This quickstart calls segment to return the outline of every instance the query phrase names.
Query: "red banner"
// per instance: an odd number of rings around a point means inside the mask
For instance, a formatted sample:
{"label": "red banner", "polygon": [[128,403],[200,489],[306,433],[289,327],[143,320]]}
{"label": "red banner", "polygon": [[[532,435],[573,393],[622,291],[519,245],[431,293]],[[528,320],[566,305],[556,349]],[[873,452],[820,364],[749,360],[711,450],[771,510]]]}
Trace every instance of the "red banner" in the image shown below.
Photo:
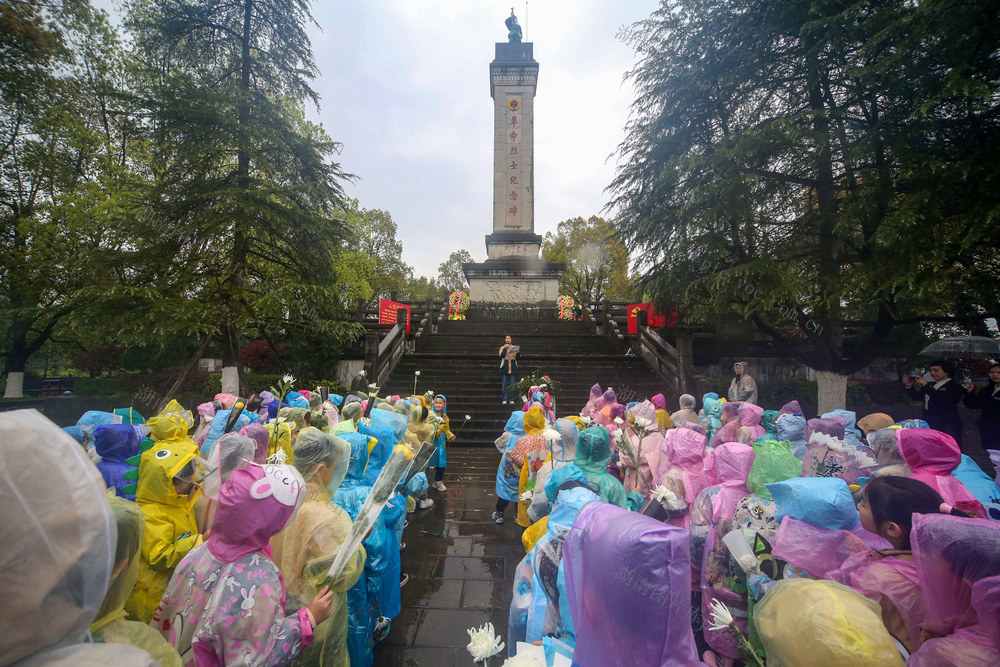
{"label": "red banner", "polygon": [[393,324],[397,323],[397,309],[401,308],[406,310],[406,333],[410,334],[411,316],[411,307],[405,304],[386,299],[380,299],[379,306],[379,324]]}
{"label": "red banner", "polygon": [[628,334],[634,335],[638,333],[638,329],[637,316],[639,311],[643,311],[647,312],[648,322],[648,327],[675,326],[677,323],[677,315],[675,307],[670,307],[666,313],[656,310],[651,303],[638,303],[629,305],[627,308],[628,317],[627,322],[627,328]]}

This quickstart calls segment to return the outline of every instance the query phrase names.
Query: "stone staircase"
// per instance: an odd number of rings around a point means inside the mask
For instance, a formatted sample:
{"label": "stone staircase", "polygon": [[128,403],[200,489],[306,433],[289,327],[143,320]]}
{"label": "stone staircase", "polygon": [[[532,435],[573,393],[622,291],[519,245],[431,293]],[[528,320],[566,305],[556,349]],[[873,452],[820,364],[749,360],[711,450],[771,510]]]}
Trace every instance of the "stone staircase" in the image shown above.
{"label": "stone staircase", "polygon": [[[500,405],[499,349],[506,335],[512,335],[514,344],[522,346],[520,366],[523,375],[540,369],[561,384],[561,392],[556,398],[556,415],[578,414],[588,399],[590,387],[598,381],[604,389],[614,388],[622,402],[640,401],[657,393],[665,393],[669,409],[676,409],[677,397],[668,394],[665,383],[641,358],[616,352],[606,338],[590,333],[581,321],[536,320],[472,320],[443,322],[436,334],[430,337],[420,352],[405,355],[380,391],[381,395],[409,395],[413,392],[415,371],[421,371],[417,381],[417,392],[433,391],[447,396],[452,429],[457,434],[456,445],[493,446],[493,441],[502,431],[513,407]],[[466,413],[473,417],[458,431]]]}

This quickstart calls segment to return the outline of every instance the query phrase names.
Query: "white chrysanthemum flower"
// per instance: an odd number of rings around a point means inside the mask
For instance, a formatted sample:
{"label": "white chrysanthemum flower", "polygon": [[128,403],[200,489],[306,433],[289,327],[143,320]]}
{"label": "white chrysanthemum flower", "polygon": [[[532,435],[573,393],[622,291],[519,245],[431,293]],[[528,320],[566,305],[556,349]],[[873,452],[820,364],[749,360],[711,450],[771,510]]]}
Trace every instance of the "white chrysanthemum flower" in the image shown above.
{"label": "white chrysanthemum flower", "polygon": [[494,628],[492,623],[488,623],[479,628],[473,628],[467,629],[470,639],[467,649],[475,662],[483,661],[497,654],[506,646],[499,636],[495,635]]}
{"label": "white chrysanthemum flower", "polygon": [[364,377],[367,373],[368,372],[364,369],[363,369],[359,371],[358,375]]}
{"label": "white chrysanthemum flower", "polygon": [[419,376],[421,375],[421,371],[419,370],[417,370],[414,372],[415,376]]}
{"label": "white chrysanthemum flower", "polygon": [[515,656],[508,658],[501,667],[547,667],[544,658],[539,657],[537,653],[522,653]]}
{"label": "white chrysanthemum flower", "polygon": [[378,388],[376,384],[374,383],[370,383],[368,386],[369,391],[377,391]]}
{"label": "white chrysanthemum flower", "polygon": [[290,374],[285,374],[282,378],[282,383],[285,384],[294,384],[295,382],[295,378]]}
{"label": "white chrysanthemum flower", "polygon": [[359,422],[367,427],[371,427],[371,419],[369,418],[363,418],[359,420]]}
{"label": "white chrysanthemum flower", "polygon": [[278,448],[276,452],[267,459],[267,463],[272,464],[280,465],[284,465],[287,459],[285,450],[282,448]]}
{"label": "white chrysanthemum flower", "polygon": [[533,492],[529,490],[525,491],[519,495],[519,500],[522,502],[530,502],[533,496]]}
{"label": "white chrysanthemum flower", "polygon": [[713,599],[711,605],[711,625],[707,628],[713,631],[717,631],[729,629],[733,624],[733,616],[724,603],[717,599]]}
{"label": "white chrysanthemum flower", "polygon": [[561,433],[557,430],[551,427],[547,427],[541,432],[546,441],[556,441],[561,440]]}
{"label": "white chrysanthemum flower", "polygon": [[675,503],[678,499],[677,495],[672,491],[660,483],[650,494],[662,504],[670,504]]}
{"label": "white chrysanthemum flower", "polygon": [[548,387],[548,385],[543,383],[544,384],[539,385],[539,389],[544,389]]}
{"label": "white chrysanthemum flower", "polygon": [[466,413],[465,418],[466,421],[471,420],[472,416],[467,414]]}
{"label": "white chrysanthemum flower", "polygon": [[759,572],[759,562],[752,554],[744,554],[736,559],[745,572],[751,573],[755,573]]}
{"label": "white chrysanthemum flower", "polygon": [[648,429],[652,424],[652,420],[642,417],[635,417],[633,420],[634,425],[638,428],[642,430]]}
{"label": "white chrysanthemum flower", "polygon": [[579,418],[585,426],[589,426],[593,421],[591,417],[581,414]]}
{"label": "white chrysanthemum flower", "polygon": [[619,426],[624,424],[623,418],[617,417],[614,419],[614,423]]}
{"label": "white chrysanthemum flower", "polygon": [[287,417],[278,417],[275,419],[275,423],[279,424],[284,423],[287,421]]}

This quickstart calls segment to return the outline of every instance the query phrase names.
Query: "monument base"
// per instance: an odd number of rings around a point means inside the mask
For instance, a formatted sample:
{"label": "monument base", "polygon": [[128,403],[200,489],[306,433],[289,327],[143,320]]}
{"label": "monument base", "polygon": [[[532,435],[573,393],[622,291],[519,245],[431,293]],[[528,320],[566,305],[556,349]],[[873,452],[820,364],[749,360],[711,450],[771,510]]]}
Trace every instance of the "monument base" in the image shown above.
{"label": "monument base", "polygon": [[473,263],[463,264],[463,270],[470,286],[470,297],[473,303],[529,303],[556,302],[559,295],[559,281],[565,270],[565,264],[543,262],[535,258],[506,258],[504,259],[490,259],[482,263]]}

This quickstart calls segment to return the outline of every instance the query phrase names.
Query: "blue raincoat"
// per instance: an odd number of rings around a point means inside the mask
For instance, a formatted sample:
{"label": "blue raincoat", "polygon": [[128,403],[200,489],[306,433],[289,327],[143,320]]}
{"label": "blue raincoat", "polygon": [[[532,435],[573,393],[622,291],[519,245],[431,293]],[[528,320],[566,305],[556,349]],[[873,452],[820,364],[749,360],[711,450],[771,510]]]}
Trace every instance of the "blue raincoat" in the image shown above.
{"label": "blue raincoat", "polygon": [[[382,573],[386,564],[386,530],[381,521],[376,521],[369,536],[363,542],[367,555],[363,574],[348,592],[348,625],[347,646],[351,666],[370,667],[373,662],[373,653],[368,644],[376,623],[375,599],[382,586]],[[333,501],[346,510],[353,521],[358,515],[372,488],[363,482],[369,457],[369,436],[357,433],[346,433],[338,435],[351,445],[351,454],[346,477],[334,494]]]}
{"label": "blue raincoat", "polygon": [[[427,467],[440,468],[445,468],[447,464],[446,446],[447,442],[447,435],[445,431],[441,431],[434,439],[432,443],[437,449],[429,461]],[[445,403],[443,416],[447,418],[447,398],[442,394],[437,394],[434,399],[439,397],[443,399]],[[436,414],[433,408],[431,412]]]}
{"label": "blue raincoat", "polygon": [[[401,567],[399,544],[399,536],[406,517],[406,497],[396,493],[384,507],[380,515],[380,519],[385,527],[385,551],[386,561],[380,588],[376,593],[381,613],[386,617],[392,619],[401,612],[401,593],[399,584]],[[358,429],[360,434],[376,438],[378,442],[371,451],[367,468],[362,482],[369,488],[373,487],[378,477],[393,451],[395,444],[395,438],[392,430],[383,427],[377,428],[361,424]]]}
{"label": "blue raincoat", "polygon": [[577,487],[560,491],[548,519],[546,533],[520,563],[515,573],[514,592],[510,610],[508,642],[510,655],[514,655],[517,641],[532,643],[551,635],[571,646],[575,644],[572,619],[569,609],[564,572],[562,566],[562,545],[577,516],[586,504],[601,500],[589,488]]}
{"label": "blue raincoat", "polygon": [[807,445],[805,436],[807,425],[807,421],[803,416],[786,414],[777,419],[776,424],[777,441],[789,441],[791,452],[800,460],[805,457]]}
{"label": "blue raincoat", "polygon": [[[225,427],[231,413],[231,409],[225,409],[217,412],[214,416],[205,439],[201,447],[201,455],[206,458],[211,451],[212,447],[215,443],[225,433]],[[230,432],[238,432],[253,421],[250,414],[244,409],[241,414],[237,419],[236,423]]]}
{"label": "blue raincoat", "polygon": [[520,467],[516,466],[510,458],[510,454],[513,450],[519,438],[526,435],[524,428],[524,412],[516,411],[511,413],[504,430],[508,436],[502,458],[497,472],[495,490],[496,494],[499,498],[514,502],[518,502],[519,490]]}
{"label": "blue raincoat", "polygon": [[821,415],[822,418],[839,417],[845,421],[845,436],[844,440],[846,444],[857,447],[867,446],[867,443],[862,442],[860,432],[856,426],[856,413],[843,409],[837,409]]}

